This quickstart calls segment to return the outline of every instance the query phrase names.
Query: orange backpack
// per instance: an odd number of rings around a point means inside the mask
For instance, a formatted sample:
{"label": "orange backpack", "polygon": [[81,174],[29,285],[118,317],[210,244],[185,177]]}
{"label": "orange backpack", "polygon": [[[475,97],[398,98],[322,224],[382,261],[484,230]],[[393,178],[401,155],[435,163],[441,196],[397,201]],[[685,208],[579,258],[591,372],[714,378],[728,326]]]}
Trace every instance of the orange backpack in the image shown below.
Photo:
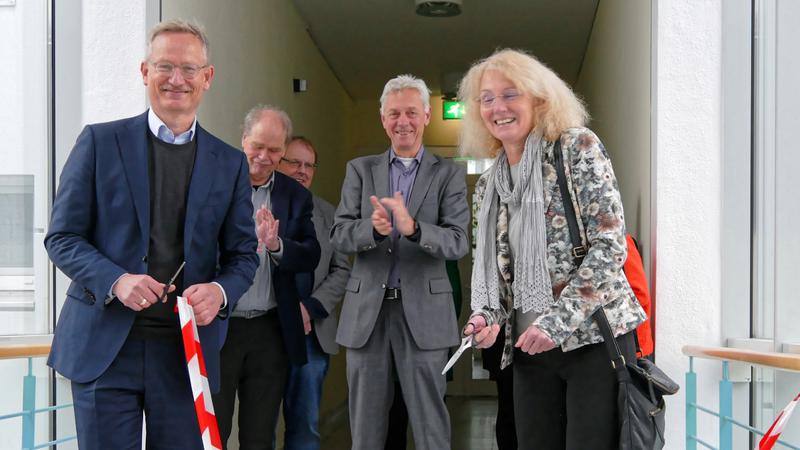
{"label": "orange backpack", "polygon": [[654,349],[654,342],[651,324],[651,300],[647,280],[642,261],[642,259],[635,241],[629,233],[626,237],[628,252],[627,259],[623,267],[624,272],[633,292],[647,315],[647,320],[640,325],[636,330],[641,353],[637,356],[647,356],[653,353]]}

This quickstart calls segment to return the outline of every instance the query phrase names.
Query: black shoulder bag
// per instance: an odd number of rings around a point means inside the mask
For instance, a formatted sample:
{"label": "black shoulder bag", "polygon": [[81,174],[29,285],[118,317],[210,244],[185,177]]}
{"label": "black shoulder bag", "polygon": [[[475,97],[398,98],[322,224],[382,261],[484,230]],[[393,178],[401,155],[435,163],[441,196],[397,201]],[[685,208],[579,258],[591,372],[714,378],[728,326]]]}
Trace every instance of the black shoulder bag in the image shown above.
{"label": "black shoulder bag", "polygon": [[[601,332],[618,380],[618,409],[620,429],[619,442],[619,450],[642,450],[647,449],[660,450],[664,447],[665,407],[663,396],[676,393],[680,387],[652,362],[644,357],[632,362],[626,361],[621,353],[613,334],[603,308],[601,307],[592,315]],[[558,184],[561,194],[573,248],[572,253],[578,267],[589,249],[581,243],[576,213],[573,206],[571,193],[568,187],[560,140],[556,140],[554,147],[554,155]]]}

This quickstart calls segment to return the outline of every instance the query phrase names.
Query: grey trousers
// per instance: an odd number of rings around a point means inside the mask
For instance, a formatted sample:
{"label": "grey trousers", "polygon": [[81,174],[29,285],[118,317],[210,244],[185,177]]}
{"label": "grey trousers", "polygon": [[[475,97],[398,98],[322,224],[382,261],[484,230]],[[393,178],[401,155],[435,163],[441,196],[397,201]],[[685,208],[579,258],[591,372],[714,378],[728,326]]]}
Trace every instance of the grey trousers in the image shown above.
{"label": "grey trousers", "polygon": [[444,399],[446,384],[445,376],[440,374],[447,360],[447,348],[432,350],[422,350],[416,344],[404,317],[401,300],[384,300],[372,334],[364,346],[357,349],[348,348],[346,357],[349,394],[349,411],[353,450],[372,450],[384,448],[387,431],[389,411],[394,396],[393,366],[397,371],[413,434],[416,450],[442,450],[450,448],[450,422]]}

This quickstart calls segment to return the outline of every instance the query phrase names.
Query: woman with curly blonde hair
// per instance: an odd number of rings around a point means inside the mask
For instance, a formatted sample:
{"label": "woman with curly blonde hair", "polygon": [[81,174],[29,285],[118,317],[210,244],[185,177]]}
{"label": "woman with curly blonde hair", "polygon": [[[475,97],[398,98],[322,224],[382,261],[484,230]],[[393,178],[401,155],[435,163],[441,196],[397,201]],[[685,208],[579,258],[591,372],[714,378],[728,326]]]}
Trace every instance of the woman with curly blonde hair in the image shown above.
{"label": "woman with curly blonde hair", "polygon": [[[472,314],[463,334],[473,335],[477,348],[492,346],[503,326],[505,333],[500,367],[513,366],[513,403],[518,444],[520,449],[613,449],[618,447],[617,381],[600,332],[591,315],[603,307],[623,356],[635,358],[634,329],[646,318],[621,271],[626,258],[625,223],[620,195],[608,154],[597,136],[584,126],[589,117],[582,103],[556,74],[532,56],[520,51],[504,49],[473,65],[460,84],[459,98],[467,104],[461,144],[464,154],[495,157],[495,163],[477,181],[474,201],[477,221],[472,286]],[[555,169],[557,151],[562,153],[564,167],[586,254],[582,260],[575,258]]]}

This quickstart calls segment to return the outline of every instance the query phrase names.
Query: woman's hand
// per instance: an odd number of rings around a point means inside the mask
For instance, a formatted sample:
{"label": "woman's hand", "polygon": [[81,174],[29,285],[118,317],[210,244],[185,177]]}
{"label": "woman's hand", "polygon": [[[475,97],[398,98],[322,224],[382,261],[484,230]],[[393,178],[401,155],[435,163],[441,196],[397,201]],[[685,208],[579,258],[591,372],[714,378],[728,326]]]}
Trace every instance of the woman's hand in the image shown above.
{"label": "woman's hand", "polygon": [[484,316],[476,315],[471,317],[461,333],[465,336],[473,335],[474,345],[475,348],[487,348],[493,345],[500,331],[500,326],[496,324],[489,326],[487,326]]}
{"label": "woman's hand", "polygon": [[515,344],[515,347],[520,348],[522,351],[531,355],[548,351],[556,347],[554,341],[546,334],[535,326],[531,324],[520,336]]}

